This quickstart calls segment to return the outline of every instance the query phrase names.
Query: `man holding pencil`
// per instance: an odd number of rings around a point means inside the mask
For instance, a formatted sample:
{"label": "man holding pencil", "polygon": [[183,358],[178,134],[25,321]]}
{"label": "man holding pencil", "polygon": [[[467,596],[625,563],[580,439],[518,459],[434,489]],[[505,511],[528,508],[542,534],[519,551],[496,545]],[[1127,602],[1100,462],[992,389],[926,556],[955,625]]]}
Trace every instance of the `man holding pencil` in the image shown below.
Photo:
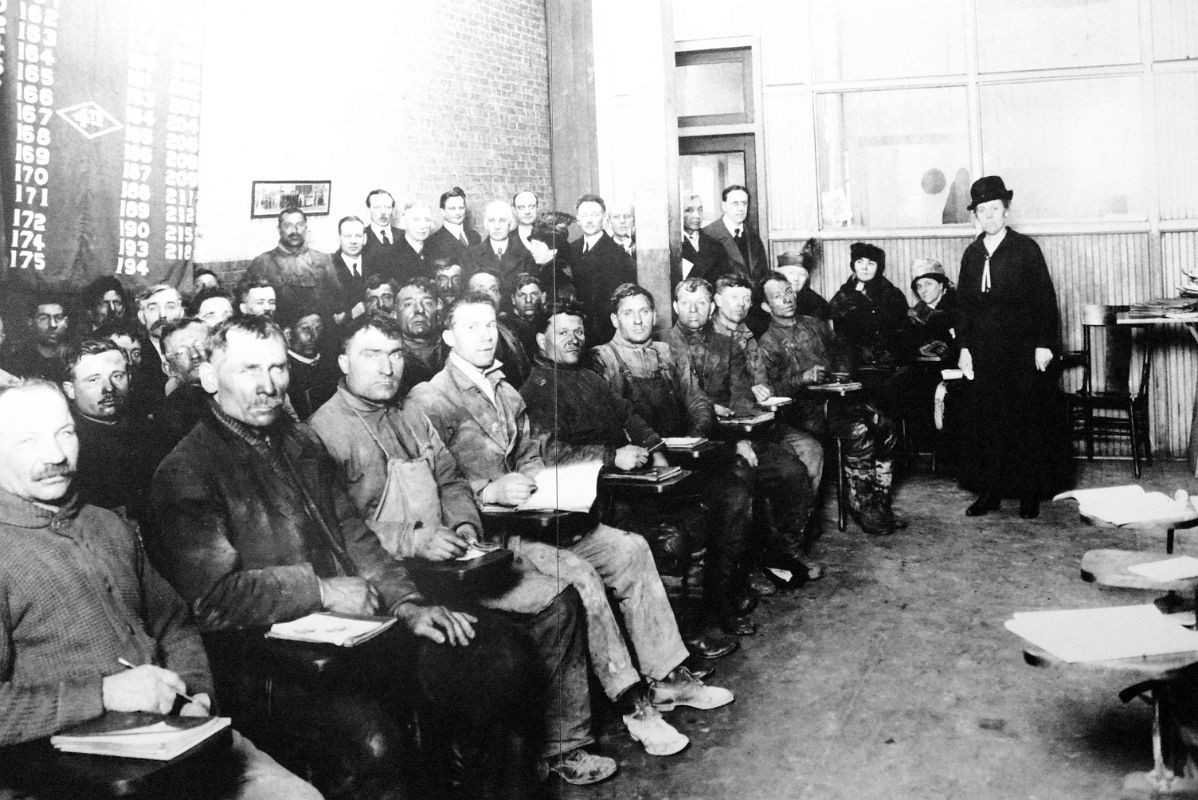
{"label": "man holding pencil", "polygon": [[[112,511],[80,503],[72,487],[79,444],[65,398],[54,384],[33,379],[0,390],[0,584],[6,588],[0,595],[0,748],[40,739],[109,712],[172,712],[200,716],[210,714],[212,679],[200,637],[180,598],[147,562],[135,533]],[[244,798],[319,798],[319,794],[241,736],[234,734],[233,771],[224,793],[206,785],[205,795]],[[7,767],[2,767],[0,798],[9,790],[37,792],[37,786],[23,786]]]}

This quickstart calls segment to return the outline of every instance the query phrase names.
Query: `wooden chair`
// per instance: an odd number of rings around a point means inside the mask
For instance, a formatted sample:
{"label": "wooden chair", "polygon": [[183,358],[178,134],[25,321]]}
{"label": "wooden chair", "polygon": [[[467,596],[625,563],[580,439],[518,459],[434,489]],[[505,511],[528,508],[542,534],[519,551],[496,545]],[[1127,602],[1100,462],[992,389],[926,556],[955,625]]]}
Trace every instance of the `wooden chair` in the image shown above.
{"label": "wooden chair", "polygon": [[[1084,438],[1087,460],[1093,460],[1095,437],[1126,437],[1130,439],[1134,476],[1138,479],[1141,474],[1141,448],[1147,464],[1152,463],[1149,423],[1149,400],[1148,395],[1153,344],[1153,329],[1145,326],[1137,346],[1137,337],[1133,336],[1134,327],[1116,326],[1117,312],[1128,310],[1126,306],[1086,305],[1083,310],[1082,384],[1079,391],[1067,395],[1072,439]],[[1138,384],[1133,385],[1138,359]]]}

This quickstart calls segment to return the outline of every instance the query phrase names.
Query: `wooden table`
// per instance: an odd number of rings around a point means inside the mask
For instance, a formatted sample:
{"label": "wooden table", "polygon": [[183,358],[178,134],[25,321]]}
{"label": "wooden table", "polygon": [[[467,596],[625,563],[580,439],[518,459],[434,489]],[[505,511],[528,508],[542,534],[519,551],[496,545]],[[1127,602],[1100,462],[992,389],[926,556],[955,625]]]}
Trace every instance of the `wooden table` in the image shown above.
{"label": "wooden table", "polygon": [[720,449],[722,445],[718,442],[708,439],[699,444],[692,447],[674,447],[664,446],[665,452],[669,455],[678,457],[680,459],[688,459],[696,460],[701,459]]}
{"label": "wooden table", "polygon": [[1166,560],[1175,556],[1163,555],[1158,551],[1133,551],[1114,549],[1095,549],[1084,553],[1081,565],[1081,580],[1108,587],[1191,593],[1198,587],[1198,577],[1173,580],[1157,580],[1130,570],[1132,566]]}

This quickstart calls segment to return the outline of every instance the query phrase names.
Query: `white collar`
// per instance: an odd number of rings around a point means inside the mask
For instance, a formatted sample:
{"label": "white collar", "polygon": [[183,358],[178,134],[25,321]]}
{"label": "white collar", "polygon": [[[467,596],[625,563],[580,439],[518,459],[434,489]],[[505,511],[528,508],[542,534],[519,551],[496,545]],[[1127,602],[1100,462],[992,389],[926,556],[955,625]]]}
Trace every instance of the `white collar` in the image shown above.
{"label": "white collar", "polygon": [[729,233],[729,234],[734,235],[738,227],[744,230],[744,223],[736,224],[732,223],[728,217],[722,217],[722,221]]}
{"label": "white collar", "polygon": [[587,247],[593,248],[599,239],[605,234],[602,230],[592,235],[588,236],[583,235]]}
{"label": "white collar", "polygon": [[442,227],[448,230],[456,236],[462,235],[464,228],[464,224],[453,223],[445,220]]}
{"label": "white collar", "polygon": [[477,386],[492,403],[498,408],[495,388],[487,376],[502,369],[502,364],[498,359],[494,360],[490,366],[485,369],[480,369],[455,353],[451,350],[447,360],[451,362]]}

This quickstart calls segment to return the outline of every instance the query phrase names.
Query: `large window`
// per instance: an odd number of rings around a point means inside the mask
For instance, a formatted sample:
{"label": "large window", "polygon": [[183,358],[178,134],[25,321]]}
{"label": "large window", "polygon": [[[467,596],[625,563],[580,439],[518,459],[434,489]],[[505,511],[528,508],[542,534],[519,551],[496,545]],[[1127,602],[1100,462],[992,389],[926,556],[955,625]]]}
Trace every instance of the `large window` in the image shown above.
{"label": "large window", "polygon": [[[921,228],[969,224],[968,187],[980,175],[999,174],[1016,193],[1016,220],[1047,222],[1111,222],[1148,220],[1146,177],[1144,81],[1151,68],[1141,46],[1141,0],[1015,0],[964,2],[957,0],[841,0],[811,3],[811,59],[816,133],[820,223],[822,228]],[[1153,23],[1154,60],[1198,57],[1198,45]],[[1193,0],[1150,0],[1154,8],[1190,5],[1184,30],[1198,29],[1198,3]]]}
{"label": "large window", "polygon": [[702,125],[730,124],[751,122],[753,118],[751,61],[749,48],[723,49],[677,53],[676,58],[676,95],[679,123],[682,127]]}
{"label": "large window", "polygon": [[[932,88],[823,94],[819,96],[817,108],[822,227],[893,227],[938,225],[946,223],[967,222],[969,152],[967,98],[964,87]],[[964,181],[965,196],[960,193]]]}

